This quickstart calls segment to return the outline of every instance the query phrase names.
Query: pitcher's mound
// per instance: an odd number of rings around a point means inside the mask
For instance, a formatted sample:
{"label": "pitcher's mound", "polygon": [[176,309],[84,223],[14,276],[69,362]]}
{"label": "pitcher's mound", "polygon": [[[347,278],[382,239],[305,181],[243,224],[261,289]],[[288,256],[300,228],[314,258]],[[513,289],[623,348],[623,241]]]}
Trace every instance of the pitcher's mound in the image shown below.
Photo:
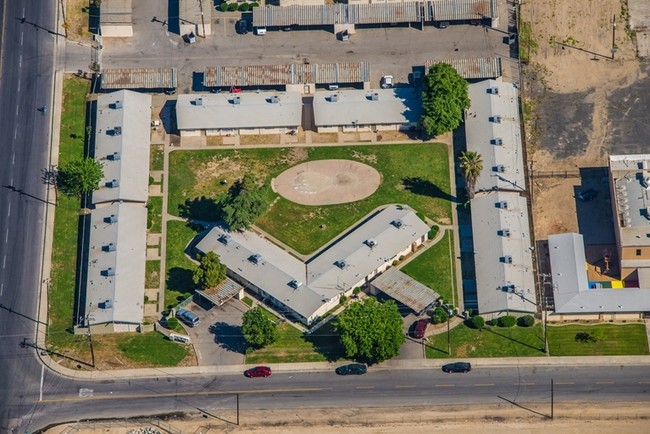
{"label": "pitcher's mound", "polygon": [[377,189],[381,181],[379,172],[370,166],[365,164],[349,160],[318,160],[297,165],[285,171],[272,181],[272,186],[275,191],[292,202],[305,205],[321,205],[346,203],[361,200],[373,194]]}

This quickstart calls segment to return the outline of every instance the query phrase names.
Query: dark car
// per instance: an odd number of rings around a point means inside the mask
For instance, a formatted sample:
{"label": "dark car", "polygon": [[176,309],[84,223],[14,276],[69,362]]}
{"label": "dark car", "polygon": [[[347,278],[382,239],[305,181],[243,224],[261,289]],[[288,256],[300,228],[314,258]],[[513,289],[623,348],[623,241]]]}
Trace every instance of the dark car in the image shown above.
{"label": "dark car", "polygon": [[428,326],[429,320],[427,319],[420,319],[413,324],[413,329],[411,335],[412,337],[416,339],[420,339],[424,338],[426,330]]}
{"label": "dark car", "polygon": [[587,189],[589,190],[580,191],[577,196],[578,196],[578,199],[585,202],[594,200],[598,194],[597,190],[591,189]]}
{"label": "dark car", "polygon": [[455,362],[453,363],[447,364],[442,367],[443,372],[450,373],[466,373],[472,370],[471,364],[467,362]]}
{"label": "dark car", "polygon": [[250,378],[259,377],[269,377],[272,373],[272,372],[270,367],[262,366],[257,366],[252,368],[245,371],[244,374],[245,376]]}
{"label": "dark car", "polygon": [[238,33],[243,35],[248,33],[248,24],[246,20],[242,19],[243,20],[239,20],[236,25],[236,29]]}
{"label": "dark car", "polygon": [[335,371],[338,375],[361,375],[367,373],[367,368],[364,364],[353,363],[351,364],[345,365],[337,367]]}

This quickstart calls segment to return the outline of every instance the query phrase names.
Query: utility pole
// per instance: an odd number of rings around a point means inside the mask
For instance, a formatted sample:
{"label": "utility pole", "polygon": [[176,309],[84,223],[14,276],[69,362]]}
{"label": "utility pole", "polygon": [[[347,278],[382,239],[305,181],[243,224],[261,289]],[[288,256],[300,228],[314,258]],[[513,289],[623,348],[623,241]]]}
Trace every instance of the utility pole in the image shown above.
{"label": "utility pole", "polygon": [[448,314],[447,325],[447,333],[448,349],[448,353],[451,357],[451,353],[450,334],[450,318]]}
{"label": "utility pole", "polygon": [[551,379],[551,419],[555,418],[554,417],[554,381],[555,380]]}
{"label": "utility pole", "polygon": [[88,328],[88,332],[89,340],[91,355],[91,364],[94,369],[95,366],[95,359],[93,346],[92,339],[91,326],[89,322],[89,313],[86,318],[86,324]]}

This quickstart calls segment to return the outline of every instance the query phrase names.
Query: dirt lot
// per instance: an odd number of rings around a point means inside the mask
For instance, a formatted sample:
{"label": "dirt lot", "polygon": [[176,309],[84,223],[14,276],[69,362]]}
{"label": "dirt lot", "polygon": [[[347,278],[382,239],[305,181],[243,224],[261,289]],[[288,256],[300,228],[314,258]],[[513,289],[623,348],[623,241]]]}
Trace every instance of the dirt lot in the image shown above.
{"label": "dirt lot", "polygon": [[[634,44],[626,31],[626,19],[621,16],[623,10],[620,0],[576,0],[572,1],[552,0],[526,1],[521,8],[523,21],[530,23],[538,48],[531,51],[531,61],[526,68],[525,94],[534,114],[527,130],[529,161],[534,171],[576,171],[580,168],[606,166],[608,154],[641,153],[650,134],[646,114],[650,104],[650,91],[649,66],[638,63]],[[579,222],[576,216],[575,185],[596,183],[603,199],[607,200],[607,181],[602,179],[602,173],[597,171],[595,178],[583,173],[573,178],[536,178],[533,183],[535,232],[538,239],[545,239],[548,234],[567,231],[578,231]],[[611,52],[613,33],[612,19],[615,15],[617,24],[615,36],[616,52],[613,61]]]}
{"label": "dirt lot", "polygon": [[[581,434],[585,432],[592,434],[609,434],[614,429],[619,434],[646,433],[650,408],[644,403],[608,403],[605,407],[586,404],[555,405],[555,419],[551,420],[522,409],[503,404],[499,405],[469,406],[444,406],[409,408],[358,408],[311,410],[273,410],[257,411],[253,414],[243,415],[239,427],[233,423],[235,419],[233,414],[219,415],[230,422],[201,418],[182,420],[167,420],[168,424],[184,433],[224,433],[244,434],[261,433],[274,434],[332,433],[341,434],[412,433],[428,433],[432,431],[457,434],[470,433],[500,434],[504,432],[512,432]],[[93,426],[79,426],[78,434],[126,434],[144,426],[155,427],[151,424],[129,425],[125,423],[118,425],[100,424]],[[548,405],[529,404],[530,409],[544,414],[549,412]],[[58,434],[67,429],[65,425],[48,430],[46,434]],[[161,433],[166,431],[156,428]]]}

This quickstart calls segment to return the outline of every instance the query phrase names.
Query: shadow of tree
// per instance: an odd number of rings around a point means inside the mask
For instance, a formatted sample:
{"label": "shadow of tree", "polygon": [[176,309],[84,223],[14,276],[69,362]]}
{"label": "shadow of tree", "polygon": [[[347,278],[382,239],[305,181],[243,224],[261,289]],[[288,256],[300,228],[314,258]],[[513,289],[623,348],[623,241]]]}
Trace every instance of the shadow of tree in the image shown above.
{"label": "shadow of tree", "polygon": [[402,178],[402,184],[405,188],[407,190],[415,194],[437,198],[438,198],[452,202],[458,202],[457,198],[448,193],[443,191],[435,184],[429,181],[419,177]]}
{"label": "shadow of tree", "polygon": [[326,324],[310,335],[305,335],[304,339],[313,345],[315,351],[321,354],[330,362],[332,362],[346,358],[344,348],[340,341],[338,333],[336,333],[331,322]]}
{"label": "shadow of tree", "polygon": [[219,199],[213,199],[202,196],[194,199],[187,199],[183,204],[179,205],[179,216],[185,218],[192,220],[198,220],[214,222],[218,221],[222,219],[222,211]]}
{"label": "shadow of tree", "polygon": [[245,354],[246,350],[246,343],[242,334],[241,326],[230,324],[223,322],[218,322],[210,326],[210,331],[214,336],[215,342],[222,348],[229,351],[241,354]]}
{"label": "shadow of tree", "polygon": [[192,279],[193,275],[192,270],[187,269],[178,267],[174,267],[169,270],[166,281],[166,287],[168,290],[177,291],[182,293],[191,292],[194,290],[194,284]]}

